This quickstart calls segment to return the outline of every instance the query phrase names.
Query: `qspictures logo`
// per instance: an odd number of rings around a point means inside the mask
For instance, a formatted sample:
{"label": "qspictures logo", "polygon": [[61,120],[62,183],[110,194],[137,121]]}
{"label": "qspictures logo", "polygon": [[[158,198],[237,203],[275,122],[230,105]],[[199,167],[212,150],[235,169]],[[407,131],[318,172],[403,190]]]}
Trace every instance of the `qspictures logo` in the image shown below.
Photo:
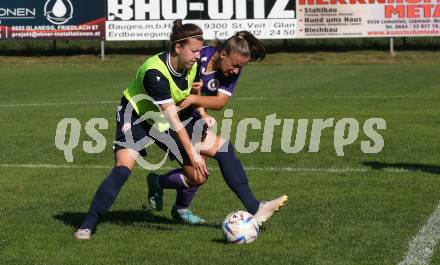
{"label": "qspictures logo", "polygon": [[44,6],[44,15],[47,19],[49,21],[54,24],[59,25],[61,25],[67,23],[73,16],[73,11],[74,11],[72,3],[68,0],[47,0]]}
{"label": "qspictures logo", "polygon": [[[338,120],[334,118],[320,119],[279,119],[275,113],[266,115],[265,120],[249,117],[233,121],[233,109],[225,109],[223,117],[220,123],[211,125],[208,129],[228,141],[233,141],[232,132],[236,131],[234,148],[237,152],[247,154],[258,152],[269,153],[279,146],[285,154],[294,154],[303,151],[314,153],[319,152],[321,139],[324,130],[333,129],[333,144],[336,156],[344,156],[346,147],[355,143],[360,138],[364,138],[360,142],[360,151],[366,154],[377,154],[383,150],[385,142],[379,131],[386,129],[386,121],[382,118],[369,118],[364,121],[359,121],[354,118],[343,118]],[[171,125],[166,133],[153,129],[158,125],[167,121],[166,117],[171,114],[162,111],[156,104],[157,110],[153,111],[148,111],[133,122],[133,107],[128,103],[126,108],[119,106],[117,110],[116,120],[125,124],[120,129],[124,135],[124,141],[115,141],[117,145],[140,152],[154,143],[159,142],[168,149],[159,163],[147,161],[141,156],[133,156],[137,163],[142,167],[149,170],[158,170],[166,161],[170,152],[179,162],[183,162],[181,153],[175,138],[171,137],[170,131],[177,131],[188,126],[194,117],[184,120],[179,128],[175,128]],[[81,129],[81,122],[75,118],[65,118],[58,122],[55,134],[55,146],[62,151],[67,162],[73,162],[73,151],[79,144]],[[92,118],[85,124],[85,132],[92,140],[83,141],[83,151],[90,154],[102,153],[106,147],[106,138],[95,127],[100,130],[109,128],[109,121],[103,118]],[[201,142],[205,133],[205,122],[203,118],[194,122],[190,139],[194,146]],[[143,139],[136,139],[132,133],[132,126],[144,121],[153,124]],[[213,147],[216,142],[207,142],[192,151],[196,152],[205,151]],[[154,100],[145,94],[141,94],[131,98],[135,102],[146,100],[154,104]],[[252,136],[252,142],[247,136],[254,135],[256,131],[261,131],[261,139]],[[219,152],[225,152],[226,150],[220,149]],[[296,123],[296,134],[294,127]],[[236,129],[232,130],[235,124]]]}

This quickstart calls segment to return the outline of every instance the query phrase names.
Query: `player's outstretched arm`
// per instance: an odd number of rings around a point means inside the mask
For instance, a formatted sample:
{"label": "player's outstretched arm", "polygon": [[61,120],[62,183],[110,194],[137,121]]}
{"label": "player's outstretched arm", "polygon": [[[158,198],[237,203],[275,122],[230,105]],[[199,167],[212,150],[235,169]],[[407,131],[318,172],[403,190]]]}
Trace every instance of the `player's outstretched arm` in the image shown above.
{"label": "player's outstretched arm", "polygon": [[220,110],[224,108],[228,102],[230,97],[230,96],[227,95],[222,93],[219,93],[215,96],[206,96],[194,95],[192,94],[187,97],[183,102],[179,104],[179,108],[184,109],[192,105],[199,107],[202,107],[206,109],[216,110]]}

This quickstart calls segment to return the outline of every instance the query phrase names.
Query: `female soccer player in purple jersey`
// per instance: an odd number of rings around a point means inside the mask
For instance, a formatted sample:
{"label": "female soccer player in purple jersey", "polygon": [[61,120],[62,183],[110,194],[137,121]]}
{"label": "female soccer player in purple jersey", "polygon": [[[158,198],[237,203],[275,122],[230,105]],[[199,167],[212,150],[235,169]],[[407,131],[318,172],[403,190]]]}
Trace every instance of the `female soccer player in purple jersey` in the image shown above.
{"label": "female soccer player in purple jersey", "polygon": [[[257,39],[250,33],[246,31],[241,31],[215,47],[204,47],[201,52],[201,78],[203,82],[202,95],[191,94],[178,106],[182,109],[192,105],[197,107],[199,113],[209,126],[216,122],[203,109],[221,110],[227,104],[233,92],[244,66],[250,61],[259,61],[265,57],[265,49],[263,43]],[[233,147],[229,142],[208,130],[206,134],[205,143],[214,143],[208,148],[200,147],[207,151],[207,155],[217,160],[224,179],[230,188],[242,202],[247,210],[254,215],[260,225],[269,219],[271,215],[287,202],[287,196],[284,195],[273,200],[265,202],[258,201],[253,194],[248,184],[247,177],[242,165],[235,155]],[[192,224],[204,223],[206,221],[193,213],[188,209],[199,187],[190,185],[185,186],[171,185],[180,179],[184,179],[184,172],[180,169],[175,169],[163,175],[159,175],[152,173],[147,176],[148,190],[148,204],[155,210],[160,211],[163,207],[163,189],[177,189],[177,197],[171,211],[173,218]]]}

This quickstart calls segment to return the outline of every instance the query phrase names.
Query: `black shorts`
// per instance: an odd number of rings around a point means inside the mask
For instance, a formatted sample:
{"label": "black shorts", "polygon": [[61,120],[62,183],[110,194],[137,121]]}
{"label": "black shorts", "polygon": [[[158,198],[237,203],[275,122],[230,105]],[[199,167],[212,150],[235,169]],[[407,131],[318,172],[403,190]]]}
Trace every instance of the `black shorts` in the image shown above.
{"label": "black shorts", "polygon": [[[130,104],[125,97],[122,97],[121,102],[116,111],[116,135],[113,149],[115,153],[119,150],[124,149],[132,149],[138,151],[141,156],[146,156],[147,154],[146,147],[150,145],[153,142],[166,152],[171,160],[178,160],[182,165],[185,161],[189,161],[188,156],[181,143],[178,139],[176,131],[169,129],[164,132],[160,132],[148,122],[145,120],[135,124],[140,117],[135,111],[131,111],[131,114],[129,120],[125,120],[125,113],[127,108],[127,104]],[[185,127],[190,138],[193,142],[193,144],[203,138],[206,134],[206,127],[200,117],[196,112],[194,108],[188,108],[179,114],[181,121],[184,122],[189,119]]]}

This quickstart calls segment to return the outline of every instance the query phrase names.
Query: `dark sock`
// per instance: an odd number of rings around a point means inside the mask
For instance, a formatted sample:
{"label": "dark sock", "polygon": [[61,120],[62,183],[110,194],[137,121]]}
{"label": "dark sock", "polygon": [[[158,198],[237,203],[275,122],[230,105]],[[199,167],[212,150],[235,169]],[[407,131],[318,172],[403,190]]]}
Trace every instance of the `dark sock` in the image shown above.
{"label": "dark sock", "polygon": [[254,196],[248,184],[247,177],[243,167],[240,161],[235,155],[233,147],[228,141],[225,145],[228,145],[226,150],[226,146],[222,146],[219,150],[214,157],[217,160],[224,179],[229,187],[236,195],[240,199],[247,210],[249,212],[252,214],[256,213],[260,204],[260,203]]}
{"label": "dark sock", "polygon": [[199,187],[189,187],[187,188],[178,188],[177,190],[177,194],[175,203],[175,207],[178,209],[188,209],[191,204],[197,192]]}
{"label": "dark sock", "polygon": [[185,182],[183,178],[184,174],[182,169],[175,169],[170,171],[165,174],[159,176],[159,183],[160,188],[165,189],[182,189],[187,188],[187,184]]}
{"label": "dark sock", "polygon": [[80,227],[82,229],[89,229],[93,230],[97,223],[99,218],[107,212],[113,204],[120,190],[123,185],[127,180],[131,173],[127,167],[123,166],[118,166],[113,168],[111,172],[101,184],[97,190],[88,213]]}

